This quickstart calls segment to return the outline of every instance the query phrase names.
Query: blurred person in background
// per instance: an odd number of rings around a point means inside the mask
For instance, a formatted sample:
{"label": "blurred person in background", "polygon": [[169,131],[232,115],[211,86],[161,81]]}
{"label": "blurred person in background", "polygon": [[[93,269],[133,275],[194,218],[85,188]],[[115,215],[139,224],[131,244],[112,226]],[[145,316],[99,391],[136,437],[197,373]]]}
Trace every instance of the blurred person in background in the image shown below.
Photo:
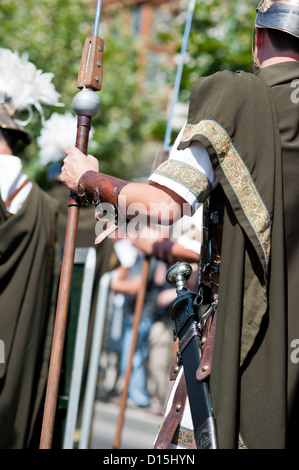
{"label": "blurred person in background", "polygon": [[[43,105],[59,105],[59,95],[52,84],[53,74],[40,72],[28,59],[26,53],[21,56],[6,49],[0,49],[0,245],[0,338],[5,348],[4,361],[0,363],[0,449],[20,449],[38,446],[41,427],[42,406],[45,392],[52,339],[60,263],[60,256],[56,237],[57,203],[23,173],[22,164],[22,157],[15,155],[16,147],[21,141],[26,145],[30,144],[31,138],[25,127],[30,121],[36,108],[43,118]],[[26,114],[26,121],[20,121]]]}

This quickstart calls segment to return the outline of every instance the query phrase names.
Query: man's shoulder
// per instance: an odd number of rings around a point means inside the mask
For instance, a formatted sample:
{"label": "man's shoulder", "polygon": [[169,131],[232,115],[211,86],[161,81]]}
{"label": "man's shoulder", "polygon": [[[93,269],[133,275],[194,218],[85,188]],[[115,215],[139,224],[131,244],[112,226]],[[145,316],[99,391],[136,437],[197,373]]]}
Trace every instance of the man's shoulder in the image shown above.
{"label": "man's shoulder", "polygon": [[258,93],[259,97],[263,95],[265,91],[264,87],[267,86],[265,82],[252,73],[241,71],[232,72],[228,70],[223,70],[209,76],[200,78],[195,84],[192,89],[191,100],[196,106],[205,104],[210,106],[210,103],[220,103],[229,107],[234,103],[238,107],[245,103],[255,95]]}
{"label": "man's shoulder", "polygon": [[203,77],[198,79],[193,88],[203,87],[218,88],[232,88],[237,87],[238,89],[243,87],[250,86],[256,86],[260,81],[256,75],[252,73],[240,70],[235,72],[228,70],[224,70],[215,73],[209,76]]}

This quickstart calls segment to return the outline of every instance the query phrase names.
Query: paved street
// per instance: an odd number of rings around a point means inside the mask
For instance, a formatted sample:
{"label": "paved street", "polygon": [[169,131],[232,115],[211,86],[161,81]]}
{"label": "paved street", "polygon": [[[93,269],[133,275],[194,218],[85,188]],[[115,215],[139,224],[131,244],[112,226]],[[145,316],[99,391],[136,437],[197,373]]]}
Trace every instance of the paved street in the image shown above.
{"label": "paved street", "polygon": [[[162,420],[161,416],[152,415],[147,409],[126,407],[119,449],[152,449],[155,438]],[[114,442],[117,428],[117,422],[120,410],[118,405],[111,403],[102,402],[97,400],[95,404],[95,414],[91,438],[91,449],[113,449]]]}

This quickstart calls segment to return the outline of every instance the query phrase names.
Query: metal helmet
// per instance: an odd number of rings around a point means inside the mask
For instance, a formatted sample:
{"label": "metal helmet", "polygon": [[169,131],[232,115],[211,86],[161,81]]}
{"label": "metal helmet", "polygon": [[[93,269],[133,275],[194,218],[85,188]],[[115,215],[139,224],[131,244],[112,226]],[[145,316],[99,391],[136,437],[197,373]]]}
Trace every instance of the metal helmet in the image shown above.
{"label": "metal helmet", "polygon": [[15,118],[14,112],[10,112],[9,106],[4,102],[0,102],[0,128],[16,131],[18,131],[18,134],[20,138],[24,143],[24,144],[28,145],[31,141],[32,140],[30,135],[25,129],[23,126],[21,126]]}
{"label": "metal helmet", "polygon": [[267,28],[280,30],[299,38],[299,0],[262,0],[257,7],[257,14],[255,22],[255,26],[261,28]]}
{"label": "metal helmet", "polygon": [[[62,105],[59,101],[60,94],[56,91],[52,81],[54,76],[53,73],[45,73],[37,68],[28,58],[28,54],[23,53],[20,57],[18,53],[5,48],[0,48],[0,128],[17,131],[17,135],[23,139],[27,145],[30,141],[30,135],[25,129],[32,119],[34,109],[36,109],[44,121],[43,105],[61,106]],[[20,120],[20,116],[24,116],[24,112],[28,116],[26,120]]]}

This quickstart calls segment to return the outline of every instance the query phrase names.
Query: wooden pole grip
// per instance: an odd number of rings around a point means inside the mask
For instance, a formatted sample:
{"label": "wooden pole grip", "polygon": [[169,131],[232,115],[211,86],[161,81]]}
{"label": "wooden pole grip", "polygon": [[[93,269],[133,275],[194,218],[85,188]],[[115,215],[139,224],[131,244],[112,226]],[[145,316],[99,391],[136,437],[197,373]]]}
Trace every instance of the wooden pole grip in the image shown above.
{"label": "wooden pole grip", "polygon": [[120,408],[120,412],[118,417],[116,433],[113,445],[113,449],[119,449],[120,445],[122,429],[123,428],[124,416],[125,411],[132,368],[133,359],[137,344],[138,340],[139,325],[141,320],[147,288],[148,281],[149,275],[150,257],[146,256],[143,263],[142,274],[142,284],[141,288],[138,293],[136,299],[136,303],[134,313],[134,317],[132,329],[133,329],[133,334],[129,358],[126,372],[125,377],[124,385],[121,396]]}
{"label": "wooden pole grip", "polygon": [[[40,442],[40,449],[50,449],[52,445],[54,427],[59,387],[62,361],[63,356],[71,286],[72,274],[75,252],[79,213],[79,204],[77,195],[71,191],[68,200],[68,214],[62,265],[55,320],[50,363],[45,402],[45,406],[42,427]],[[76,140],[76,147],[85,154],[87,154],[89,132],[91,127],[91,118],[84,116],[78,116],[78,124]]]}
{"label": "wooden pole grip", "polygon": [[77,125],[77,129],[76,146],[80,151],[86,155],[87,154],[88,142],[89,133],[91,128],[91,117],[85,116],[78,116]]}
{"label": "wooden pole grip", "polygon": [[45,402],[45,406],[43,420],[40,443],[40,449],[50,449],[52,445],[53,435],[60,378],[62,360],[63,355],[70,293],[73,262],[74,258],[79,211],[77,206],[74,203],[73,199],[69,198],[73,204],[69,207],[65,242],[62,265],[60,283],[59,288],[55,321],[51,355]]}

